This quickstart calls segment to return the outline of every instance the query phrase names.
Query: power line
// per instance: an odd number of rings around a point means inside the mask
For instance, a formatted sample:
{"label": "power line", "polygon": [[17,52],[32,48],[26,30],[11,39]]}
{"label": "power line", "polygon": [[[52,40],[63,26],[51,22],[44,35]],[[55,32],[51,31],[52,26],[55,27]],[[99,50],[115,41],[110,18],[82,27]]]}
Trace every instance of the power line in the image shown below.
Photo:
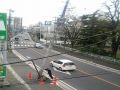
{"label": "power line", "polygon": [[[115,37],[114,35],[113,37],[111,37],[101,41],[88,45],[81,47],[78,48],[80,49],[88,47],[93,46],[100,43],[104,42],[109,39]],[[78,50],[74,50],[72,51],[76,51]],[[77,46],[79,45],[74,45]]]}
{"label": "power line", "polygon": [[[107,33],[113,32],[111,31],[107,32],[105,32],[101,34],[98,34],[84,38],[79,39],[74,39],[73,41],[77,40],[81,40],[82,39],[82,40],[87,39],[89,38],[98,36],[103,35]],[[13,49],[12,50],[22,49],[33,48],[35,47],[28,47],[26,48],[12,48],[5,50],[4,49],[0,50],[1,51],[5,51]]]}
{"label": "power line", "polygon": [[[85,48],[85,47],[93,46],[102,42],[103,42],[107,40],[110,39],[110,38],[107,38],[107,39],[88,45],[79,48]],[[111,38],[113,38],[112,36]],[[115,36],[114,36],[115,37]],[[76,46],[77,46],[77,45]]]}
{"label": "power line", "polygon": [[[106,75],[111,74],[113,73],[108,72],[110,73],[101,73],[97,74],[83,75],[71,77],[66,77],[58,78],[55,80],[62,80],[75,79],[82,78],[93,77]],[[34,78],[33,80],[29,81],[31,80],[25,82],[28,84],[34,84],[38,83],[39,85],[39,79],[36,83],[36,81],[34,81]],[[23,83],[13,83],[15,84],[10,84],[14,86],[25,85]],[[51,83],[48,82],[44,84],[46,84],[46,85]]]}
{"label": "power line", "polygon": [[92,35],[94,36],[89,36],[85,38],[81,38],[72,40],[69,41],[81,40],[87,39],[98,36],[105,35],[105,34],[113,32],[114,31],[108,31],[110,32],[105,32],[100,34]]}
{"label": "power line", "polygon": [[[54,56],[62,55],[64,53],[54,54],[54,55],[50,55],[45,57],[40,57],[41,58],[29,59],[25,61],[11,62],[6,64],[1,64],[1,65],[10,65],[10,64],[17,64],[17,63],[30,62],[30,61],[35,61],[40,59],[48,58],[48,57],[54,57]],[[65,53],[64,54],[65,54]]]}
{"label": "power line", "polygon": [[[64,54],[70,53],[70,51],[66,52],[57,54],[51,55],[44,57],[37,58],[33,59],[29,59],[25,61],[23,61],[13,62],[5,64],[0,64],[3,65],[7,65],[20,63],[32,61],[35,61],[41,59],[52,57],[57,56]],[[106,41],[107,40],[102,40],[102,41],[92,44],[82,47],[79,48],[85,48],[86,47],[95,45],[102,42]],[[74,50],[72,51],[76,51],[78,50]]]}
{"label": "power line", "polygon": [[109,33],[113,32],[111,31],[107,32],[106,32],[99,34],[98,34],[91,36],[84,38],[80,38],[82,39],[86,39],[94,37],[103,35]]}

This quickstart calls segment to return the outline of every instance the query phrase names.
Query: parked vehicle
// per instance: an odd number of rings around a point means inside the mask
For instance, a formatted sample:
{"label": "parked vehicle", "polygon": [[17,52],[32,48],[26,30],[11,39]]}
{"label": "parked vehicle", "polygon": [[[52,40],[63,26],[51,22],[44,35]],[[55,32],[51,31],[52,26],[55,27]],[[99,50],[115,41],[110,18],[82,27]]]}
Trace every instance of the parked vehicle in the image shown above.
{"label": "parked vehicle", "polygon": [[35,47],[37,48],[41,48],[41,49],[45,47],[43,45],[39,43],[35,43]]}

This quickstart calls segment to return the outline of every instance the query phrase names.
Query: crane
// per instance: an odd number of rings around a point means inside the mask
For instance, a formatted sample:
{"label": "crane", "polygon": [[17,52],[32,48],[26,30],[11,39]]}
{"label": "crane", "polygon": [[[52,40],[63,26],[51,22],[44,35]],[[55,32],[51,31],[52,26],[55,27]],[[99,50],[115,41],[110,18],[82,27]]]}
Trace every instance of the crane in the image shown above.
{"label": "crane", "polygon": [[61,15],[60,16],[57,20],[57,26],[60,26],[64,24],[65,20],[65,14],[70,0],[67,0],[65,4],[64,8]]}
{"label": "crane", "polygon": [[62,19],[65,15],[68,5],[70,0],[67,0],[62,13],[61,16]]}

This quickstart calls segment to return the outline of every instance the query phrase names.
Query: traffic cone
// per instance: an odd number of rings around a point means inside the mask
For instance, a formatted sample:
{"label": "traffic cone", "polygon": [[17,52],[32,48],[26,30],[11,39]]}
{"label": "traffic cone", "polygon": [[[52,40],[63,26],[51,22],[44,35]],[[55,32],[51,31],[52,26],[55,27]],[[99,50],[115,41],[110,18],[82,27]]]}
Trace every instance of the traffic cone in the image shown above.
{"label": "traffic cone", "polygon": [[28,75],[28,79],[31,80],[32,80],[32,72],[29,72]]}
{"label": "traffic cone", "polygon": [[55,86],[57,86],[57,79],[55,77],[52,81],[52,85]]}
{"label": "traffic cone", "polygon": [[42,79],[41,79],[38,81],[40,85],[44,85],[45,83],[46,82]]}

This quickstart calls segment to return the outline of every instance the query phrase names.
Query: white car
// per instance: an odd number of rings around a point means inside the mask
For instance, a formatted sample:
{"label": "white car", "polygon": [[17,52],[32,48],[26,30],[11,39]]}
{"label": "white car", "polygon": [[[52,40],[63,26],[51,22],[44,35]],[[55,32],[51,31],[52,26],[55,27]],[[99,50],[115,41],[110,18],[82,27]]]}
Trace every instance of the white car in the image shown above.
{"label": "white car", "polygon": [[44,46],[43,45],[39,43],[35,43],[35,47],[38,48],[44,48]]}
{"label": "white car", "polygon": [[70,60],[65,59],[61,59],[59,60],[51,61],[50,64],[52,67],[55,67],[59,69],[60,70],[76,70],[76,67],[74,63]]}

